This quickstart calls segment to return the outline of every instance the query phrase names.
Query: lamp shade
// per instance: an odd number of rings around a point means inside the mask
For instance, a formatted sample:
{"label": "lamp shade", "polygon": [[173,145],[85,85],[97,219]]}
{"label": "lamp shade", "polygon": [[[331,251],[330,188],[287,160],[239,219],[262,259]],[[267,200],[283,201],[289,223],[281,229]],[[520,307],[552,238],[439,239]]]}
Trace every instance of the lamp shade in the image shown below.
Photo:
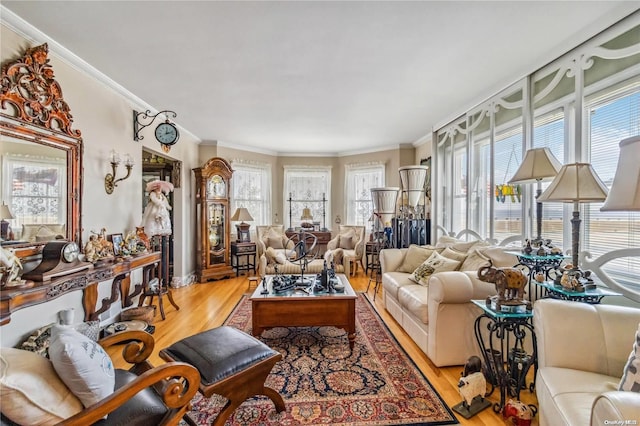
{"label": "lamp shade", "polygon": [[556,202],[579,202],[583,203],[604,201],[607,196],[607,188],[595,172],[589,163],[573,163],[562,166],[558,174],[545,191],[539,196],[538,201],[543,202],[549,201]]}
{"label": "lamp shade", "polygon": [[233,221],[252,221],[254,220],[246,208],[242,207],[238,208],[237,208],[230,220]]}
{"label": "lamp shade", "polygon": [[426,166],[414,165],[412,166],[406,166],[398,168],[403,190],[407,192],[408,196],[408,204],[415,208],[418,204],[421,197],[425,192],[425,184],[427,175],[429,168]]}
{"label": "lamp shade", "polygon": [[378,188],[370,188],[373,205],[374,214],[378,217],[380,224],[384,227],[388,223],[390,223],[395,214],[396,202],[399,189],[398,187],[378,187]]}
{"label": "lamp shade", "polygon": [[640,211],[640,136],[637,136],[625,139],[620,142],[620,154],[615,176],[608,195],[601,211]]}
{"label": "lamp shade", "polygon": [[525,183],[554,178],[558,173],[561,168],[561,164],[555,157],[548,148],[535,148],[527,151],[522,163],[512,178],[508,183]]}
{"label": "lamp shade", "polygon": [[0,219],[14,219],[14,217],[9,208],[8,205],[4,204],[0,205]]}

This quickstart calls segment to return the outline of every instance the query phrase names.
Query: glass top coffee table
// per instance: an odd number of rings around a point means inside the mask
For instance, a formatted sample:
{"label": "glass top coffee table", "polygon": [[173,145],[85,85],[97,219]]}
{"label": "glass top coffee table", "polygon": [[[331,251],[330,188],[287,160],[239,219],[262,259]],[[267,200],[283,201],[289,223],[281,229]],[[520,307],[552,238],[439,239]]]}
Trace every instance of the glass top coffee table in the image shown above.
{"label": "glass top coffee table", "polygon": [[327,291],[315,286],[315,275],[305,276],[305,282],[284,291],[274,291],[274,283],[275,275],[268,275],[260,282],[250,298],[252,305],[252,334],[259,337],[265,329],[276,327],[332,326],[343,329],[347,332],[350,348],[353,349],[356,335],[355,320],[355,305],[357,296],[345,274],[336,274],[337,286],[341,291]]}

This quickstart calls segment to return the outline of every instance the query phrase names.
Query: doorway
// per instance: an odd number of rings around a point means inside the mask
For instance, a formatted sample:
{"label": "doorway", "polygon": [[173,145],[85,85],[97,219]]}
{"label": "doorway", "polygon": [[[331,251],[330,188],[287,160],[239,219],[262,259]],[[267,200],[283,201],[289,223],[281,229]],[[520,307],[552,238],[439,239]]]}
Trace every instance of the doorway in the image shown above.
{"label": "doorway", "polygon": [[[158,153],[143,148],[142,155],[142,190],[143,194],[142,209],[143,213],[149,198],[149,193],[145,191],[147,183],[156,180],[166,181],[172,183],[176,188],[180,186],[179,178],[181,162],[165,157]],[[168,245],[169,259],[167,285],[169,285],[174,275],[174,231],[168,238]],[[152,248],[155,251],[161,251],[161,238],[157,237],[151,238]],[[171,229],[175,231],[174,222],[174,209],[169,211],[171,223]],[[171,206],[174,206],[174,199],[173,192],[168,192],[167,198]]]}

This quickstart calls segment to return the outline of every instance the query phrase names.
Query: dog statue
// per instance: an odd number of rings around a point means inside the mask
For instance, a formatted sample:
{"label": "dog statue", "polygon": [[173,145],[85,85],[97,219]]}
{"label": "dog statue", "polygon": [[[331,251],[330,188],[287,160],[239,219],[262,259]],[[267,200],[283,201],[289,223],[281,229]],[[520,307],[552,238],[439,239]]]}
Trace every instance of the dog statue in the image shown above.
{"label": "dog statue", "polygon": [[509,399],[505,405],[503,409],[503,418],[506,420],[510,420],[516,426],[531,426],[532,419],[535,414],[531,407],[517,400]]}

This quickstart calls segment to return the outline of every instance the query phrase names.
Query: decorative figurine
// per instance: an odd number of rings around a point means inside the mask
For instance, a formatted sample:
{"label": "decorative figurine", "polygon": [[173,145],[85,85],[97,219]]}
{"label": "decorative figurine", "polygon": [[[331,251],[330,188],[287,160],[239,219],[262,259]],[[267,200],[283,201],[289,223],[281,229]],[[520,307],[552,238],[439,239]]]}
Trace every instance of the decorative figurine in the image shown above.
{"label": "decorative figurine", "polygon": [[510,418],[515,426],[530,426],[532,421],[533,416],[536,414],[537,410],[535,411],[535,406],[529,406],[517,400],[509,399],[505,405],[503,409],[503,418],[508,421]]}
{"label": "decorative figurine", "polygon": [[531,246],[531,241],[528,239],[527,238],[525,247],[523,249],[523,253],[529,255],[532,253],[533,249]]}
{"label": "decorative figurine", "polygon": [[13,250],[0,247],[0,264],[2,267],[0,281],[2,288],[7,287],[11,287],[22,284],[22,280],[18,279],[22,269],[22,265],[19,259],[15,254]]}
{"label": "decorative figurine", "polygon": [[454,406],[452,409],[468,419],[491,405],[489,401],[484,398],[486,393],[486,380],[482,370],[482,363],[479,357],[475,356],[471,356],[465,365],[461,378],[458,383],[458,389],[460,394],[463,398],[462,402]]}
{"label": "decorative figurine", "polygon": [[173,185],[169,182],[160,180],[155,180],[150,182],[146,185],[146,189],[149,194],[149,200],[145,208],[142,220],[142,225],[146,231],[147,235],[151,236],[158,235],[170,235],[172,232],[169,212],[171,209],[166,195],[174,189]]}
{"label": "decorative figurine", "polygon": [[487,302],[493,309],[503,312],[519,312],[518,307],[525,305],[527,310],[531,310],[531,303],[524,299],[525,287],[528,283],[528,278],[523,271],[517,268],[498,268],[492,267],[492,262],[489,260],[489,266],[479,268],[477,274],[478,279],[495,284],[498,295],[487,298]]}

